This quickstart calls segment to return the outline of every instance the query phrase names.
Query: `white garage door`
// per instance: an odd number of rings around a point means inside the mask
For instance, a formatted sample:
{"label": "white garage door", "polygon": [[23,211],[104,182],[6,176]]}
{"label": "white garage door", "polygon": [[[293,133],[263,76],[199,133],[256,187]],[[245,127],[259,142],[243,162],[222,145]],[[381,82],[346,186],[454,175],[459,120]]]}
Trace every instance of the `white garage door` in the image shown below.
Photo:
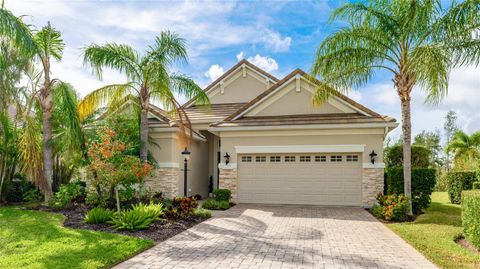
{"label": "white garage door", "polygon": [[247,154],[238,156],[238,202],[243,203],[299,204],[352,206],[361,206],[361,169],[362,165],[361,154],[355,153],[334,153],[332,154]]}

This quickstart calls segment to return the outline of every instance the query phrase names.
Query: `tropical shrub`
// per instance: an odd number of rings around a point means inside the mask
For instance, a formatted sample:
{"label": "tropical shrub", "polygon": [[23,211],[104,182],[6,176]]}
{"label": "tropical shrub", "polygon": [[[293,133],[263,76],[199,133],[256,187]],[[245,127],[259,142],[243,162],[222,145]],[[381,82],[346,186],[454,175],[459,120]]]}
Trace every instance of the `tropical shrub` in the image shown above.
{"label": "tropical shrub", "polygon": [[[427,168],[431,166],[430,159],[430,152],[427,147],[412,145],[411,150],[411,160],[412,168]],[[400,144],[389,147],[385,149],[385,160],[386,167],[390,168],[397,167],[403,167],[403,146]]]}
{"label": "tropical shrub", "polygon": [[44,198],[39,189],[35,188],[34,188],[27,191],[23,194],[23,201],[28,202],[39,202],[43,200]]}
{"label": "tropical shrub", "polygon": [[111,223],[116,230],[135,230],[148,229],[153,221],[150,214],[142,210],[127,209],[116,214],[109,223]]}
{"label": "tropical shrub", "polygon": [[25,200],[27,193],[37,190],[39,189],[23,175],[17,174],[12,181],[6,181],[3,190],[3,197],[5,197],[5,201],[11,203],[17,203],[27,201]]}
{"label": "tropical shrub", "polygon": [[403,221],[407,220],[409,208],[408,198],[402,194],[398,195],[396,194],[388,195],[384,195],[380,193],[377,196],[378,205],[374,205],[371,210],[372,214],[379,218],[389,221]]}
{"label": "tropical shrub", "polygon": [[71,182],[67,184],[61,185],[58,192],[56,192],[53,198],[50,202],[50,206],[57,208],[67,208],[79,203],[81,203],[85,201],[86,194],[84,185],[80,182]]}
{"label": "tropical shrub", "polygon": [[177,197],[172,200],[172,206],[177,209],[177,211],[180,216],[186,216],[193,213],[194,210],[198,207],[198,203],[195,198],[191,197]]}
{"label": "tropical shrub", "polygon": [[473,182],[472,187],[472,189],[476,190],[480,189],[480,181],[475,181],[477,182]]}
{"label": "tropical shrub", "polygon": [[106,223],[111,220],[114,216],[115,213],[111,210],[99,207],[95,207],[87,212],[86,217],[85,215],[84,221],[89,224],[95,224]]}
{"label": "tropical shrub", "polygon": [[[422,212],[423,209],[428,208],[431,201],[430,197],[432,193],[436,183],[436,170],[427,168],[413,168],[412,171],[412,210],[414,214],[418,214]],[[390,168],[386,169],[387,179],[387,194],[404,194],[404,188],[403,167],[397,167],[395,168]]]}
{"label": "tropical shrub", "polygon": [[220,201],[229,201],[231,197],[231,191],[227,189],[216,189],[212,191],[214,192],[213,193],[215,200]]}
{"label": "tropical shrub", "polygon": [[463,231],[465,236],[467,240],[478,248],[480,248],[480,190],[473,190],[469,191],[463,191],[462,196],[461,205],[462,203],[462,219]]}
{"label": "tropical shrub", "polygon": [[230,208],[230,204],[229,201],[220,201],[213,199],[208,199],[203,203],[202,208],[212,210],[226,210]]}
{"label": "tropical shrub", "polygon": [[148,217],[153,220],[157,220],[161,218],[160,217],[164,215],[164,209],[163,204],[159,204],[151,203],[147,205],[142,203],[138,203],[140,204],[133,205],[132,208],[133,211],[141,211]]}
{"label": "tropical shrub", "polygon": [[461,195],[463,190],[471,190],[474,181],[476,181],[476,172],[464,172],[452,171],[447,174],[448,184],[448,192],[449,198],[451,203],[456,204],[461,204]]}
{"label": "tropical shrub", "polygon": [[198,208],[194,211],[193,215],[200,218],[206,219],[211,218],[212,214],[211,211],[207,210],[203,208]]}

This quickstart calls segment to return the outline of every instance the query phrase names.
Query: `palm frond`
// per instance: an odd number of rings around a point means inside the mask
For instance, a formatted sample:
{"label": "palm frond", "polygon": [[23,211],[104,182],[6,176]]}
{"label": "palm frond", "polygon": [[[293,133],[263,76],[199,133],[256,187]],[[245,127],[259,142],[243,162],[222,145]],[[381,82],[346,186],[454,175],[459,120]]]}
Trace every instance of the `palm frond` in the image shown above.
{"label": "palm frond", "polygon": [[77,108],[77,98],[75,94],[75,91],[71,85],[67,83],[61,82],[54,86],[53,90],[54,94],[56,108],[55,109],[56,113],[52,116],[61,115],[63,120],[62,124],[65,128],[68,133],[69,137],[68,142],[74,149],[80,149],[83,142],[83,138],[82,129],[81,125],[80,118]]}
{"label": "palm frond", "polygon": [[174,32],[168,31],[162,31],[160,35],[156,37],[154,46],[150,46],[149,50],[144,60],[146,62],[158,62],[165,66],[176,62],[186,63],[188,58],[186,47],[186,41]]}
{"label": "palm frond", "polygon": [[195,83],[191,78],[181,75],[174,75],[170,77],[171,85],[170,83],[171,90],[175,93],[188,99],[195,99],[195,102],[199,105],[210,106],[210,101],[208,95],[204,92],[202,88]]}
{"label": "palm frond", "polygon": [[4,36],[13,41],[17,48],[23,53],[30,56],[36,54],[38,51],[38,47],[34,40],[30,26],[24,23],[21,17],[17,17],[13,15],[10,11],[2,8],[0,11],[0,35]]}
{"label": "palm frond", "polygon": [[63,51],[65,45],[61,37],[61,33],[55,29],[48,23],[46,26],[42,27],[42,29],[34,35],[34,39],[39,49],[39,56],[44,59],[52,57],[56,60],[61,60]]}

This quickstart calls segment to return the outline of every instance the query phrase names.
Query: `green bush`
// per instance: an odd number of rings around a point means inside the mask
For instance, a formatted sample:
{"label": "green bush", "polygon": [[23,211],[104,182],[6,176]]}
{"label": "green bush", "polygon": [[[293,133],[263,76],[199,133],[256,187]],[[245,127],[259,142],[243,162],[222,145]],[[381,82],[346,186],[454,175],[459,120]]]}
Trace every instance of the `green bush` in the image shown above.
{"label": "green bush", "polygon": [[130,209],[121,212],[115,215],[109,223],[113,224],[113,227],[117,230],[137,230],[148,229],[153,221],[152,217],[147,211],[141,210]]}
{"label": "green bush", "polygon": [[[413,168],[428,168],[431,166],[430,161],[430,151],[426,147],[420,146],[412,145],[411,150],[411,155],[412,159],[411,162]],[[385,149],[385,163],[388,168],[403,167],[403,145],[395,145]]]}
{"label": "green bush", "polygon": [[228,201],[220,201],[213,199],[207,199],[202,206],[202,208],[212,210],[226,210],[230,208],[230,205]]}
{"label": "green bush", "polygon": [[81,203],[85,201],[86,194],[84,185],[80,182],[71,182],[67,184],[61,185],[58,192],[54,196],[50,203],[51,206],[57,208],[68,208],[78,203]]}
{"label": "green bush", "polygon": [[85,222],[89,224],[95,224],[106,223],[111,220],[114,216],[115,213],[113,211],[99,207],[97,207],[88,211],[84,219]]}
{"label": "green bush", "polygon": [[378,205],[374,205],[371,210],[372,214],[378,217],[388,221],[392,220],[395,221],[403,221],[407,220],[408,213],[409,209],[408,198],[402,194],[398,195],[397,194],[387,195],[383,195],[380,193],[377,197]]}
{"label": "green bush", "polygon": [[456,204],[461,204],[461,194],[463,190],[471,190],[474,181],[476,181],[476,172],[458,172],[454,171],[447,174],[448,184],[448,192],[449,198],[451,203]]}
{"label": "green bush", "polygon": [[447,192],[448,190],[448,185],[447,172],[443,171],[441,171],[437,173],[437,177],[436,184],[434,188],[434,191],[437,192]]}
{"label": "green bush", "polygon": [[43,200],[44,198],[40,191],[36,188],[32,188],[34,189],[30,189],[23,194],[23,201],[28,202],[39,202]]}
{"label": "green bush", "polygon": [[227,189],[215,189],[213,192],[214,198],[218,201],[229,201],[231,197],[231,191]]}
{"label": "green bush", "polygon": [[[29,199],[33,193],[35,191],[39,192],[37,187],[31,182],[22,174],[16,174],[12,180],[13,181],[8,181],[3,184],[5,184],[2,193],[3,191],[2,197],[4,197],[6,202],[13,203],[26,202],[30,202],[29,200],[25,200],[25,198]],[[42,197],[40,200],[43,200],[43,195]]]}
{"label": "green bush", "polygon": [[[422,212],[423,209],[428,208],[431,201],[430,197],[432,193],[436,183],[436,173],[435,169],[421,168],[413,168],[412,171],[412,209],[414,214],[418,214]],[[387,194],[404,194],[404,188],[403,167],[398,167],[396,168],[392,168],[386,169],[387,177]]]}
{"label": "green bush", "polygon": [[211,211],[208,210],[203,208],[198,208],[197,210],[196,208],[193,214],[194,216],[205,219],[211,218],[212,214]]}
{"label": "green bush", "polygon": [[480,189],[480,181],[475,181],[477,182],[473,182],[472,186],[472,190],[473,189],[477,190]]}
{"label": "green bush", "polygon": [[142,203],[137,204],[132,206],[132,210],[137,211],[142,211],[146,215],[153,220],[157,220],[161,218],[160,217],[164,215],[164,209],[163,204],[159,204],[151,203],[147,205]]}
{"label": "green bush", "polygon": [[478,248],[480,248],[480,190],[473,190],[471,191],[463,191],[462,195],[461,205],[462,203],[462,219],[463,231],[465,236],[467,240]]}

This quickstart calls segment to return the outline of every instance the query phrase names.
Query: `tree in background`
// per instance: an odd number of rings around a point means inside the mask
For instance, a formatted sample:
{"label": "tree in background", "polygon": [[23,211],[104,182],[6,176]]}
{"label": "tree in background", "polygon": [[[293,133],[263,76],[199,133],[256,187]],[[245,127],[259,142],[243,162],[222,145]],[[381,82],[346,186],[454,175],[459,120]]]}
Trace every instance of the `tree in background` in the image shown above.
{"label": "tree in background", "polygon": [[454,153],[454,166],[455,170],[466,171],[475,171],[478,167],[478,163],[480,159],[480,130],[470,135],[462,131],[457,131],[453,136],[451,140],[447,146],[446,150]]}
{"label": "tree in background", "polygon": [[433,166],[437,167],[441,167],[444,163],[442,154],[442,150],[440,134],[440,130],[431,131],[427,131],[423,130],[423,131],[415,136],[413,145],[422,146],[428,149],[430,162]]}
{"label": "tree in background", "polygon": [[[455,133],[459,130],[457,122],[457,116],[455,111],[451,110],[449,110],[446,115],[444,124],[443,128],[444,130],[445,138],[446,144],[445,142],[446,147],[450,142]],[[449,151],[445,151],[446,155],[445,160],[445,167],[447,171],[451,168],[451,152]]]}
{"label": "tree in background", "polygon": [[411,200],[411,93],[415,87],[427,92],[426,102],[438,103],[447,93],[450,70],[455,67],[480,64],[480,40],[473,37],[472,33],[477,30],[480,24],[480,0],[469,0],[458,3],[454,0],[446,8],[437,1],[423,1],[369,0],[355,3],[348,3],[333,12],[331,20],[344,19],[348,25],[330,35],[318,47],[312,70],[312,76],[318,76],[323,81],[317,88],[314,98],[315,103],[322,103],[338,91],[347,92],[353,88],[364,85],[374,77],[376,71],[383,70],[390,73],[397,93],[401,101],[404,165],[404,193]]}

